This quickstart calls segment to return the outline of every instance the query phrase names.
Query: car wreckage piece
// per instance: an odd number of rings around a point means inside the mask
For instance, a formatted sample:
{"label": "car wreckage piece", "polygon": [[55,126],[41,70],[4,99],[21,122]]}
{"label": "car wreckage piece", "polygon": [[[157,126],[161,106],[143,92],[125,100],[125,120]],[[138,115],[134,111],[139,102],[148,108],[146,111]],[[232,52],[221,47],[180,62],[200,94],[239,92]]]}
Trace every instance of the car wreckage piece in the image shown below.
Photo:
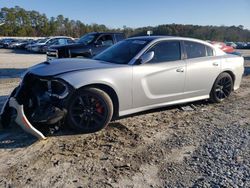
{"label": "car wreckage piece", "polygon": [[18,125],[20,125],[23,130],[27,132],[41,140],[43,140],[47,138],[38,130],[34,127],[32,125],[26,117],[24,113],[24,110],[23,105],[19,105],[15,98],[11,97],[9,101],[9,106],[17,110],[17,115],[15,121]]}
{"label": "car wreckage piece", "polygon": [[[6,101],[2,109],[1,114],[1,121],[4,127],[6,127],[10,124],[11,120],[15,120],[16,123],[25,131],[36,137],[41,140],[41,139],[47,139],[39,128],[44,128],[48,125],[56,125],[60,124],[60,121],[64,118],[66,113],[63,105],[64,100],[68,95],[68,88],[65,84],[55,80],[42,79],[38,77],[27,74],[23,79],[19,86],[14,89],[14,90]],[[54,104],[55,102],[59,104]]]}

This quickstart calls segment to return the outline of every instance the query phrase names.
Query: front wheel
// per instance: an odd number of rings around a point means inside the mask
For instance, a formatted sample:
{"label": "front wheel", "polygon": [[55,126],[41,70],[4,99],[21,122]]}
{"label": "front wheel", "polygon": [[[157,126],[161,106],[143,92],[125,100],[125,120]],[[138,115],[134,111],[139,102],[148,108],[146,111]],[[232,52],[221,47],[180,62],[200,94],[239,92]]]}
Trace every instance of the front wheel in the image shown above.
{"label": "front wheel", "polygon": [[101,90],[96,88],[83,88],[76,92],[71,98],[69,102],[68,109],[68,113],[67,118],[69,126],[74,129],[81,132],[82,133],[90,133],[98,131],[102,129],[107,126],[111,119],[113,114],[113,104],[108,94]]}
{"label": "front wheel", "polygon": [[212,102],[216,102],[217,103],[221,102],[225,99],[231,94],[233,87],[233,80],[231,76],[228,73],[224,72],[225,73],[221,73],[217,78],[210,93],[210,98]]}

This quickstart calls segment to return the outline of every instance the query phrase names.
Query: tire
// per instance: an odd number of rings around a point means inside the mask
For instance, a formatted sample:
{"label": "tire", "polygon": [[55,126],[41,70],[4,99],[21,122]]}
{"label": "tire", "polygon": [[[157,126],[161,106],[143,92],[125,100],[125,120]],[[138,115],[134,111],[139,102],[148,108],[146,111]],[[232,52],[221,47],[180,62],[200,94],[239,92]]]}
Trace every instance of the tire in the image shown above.
{"label": "tire", "polygon": [[210,93],[210,100],[215,103],[219,103],[223,101],[230,96],[231,93],[233,89],[233,80],[229,73],[224,72],[219,75],[214,83],[214,84]]}
{"label": "tire", "polygon": [[82,133],[91,133],[96,132],[106,127],[110,121],[112,117],[113,113],[113,104],[111,99],[108,94],[101,90],[96,88],[84,88],[77,91],[69,100],[69,104],[67,108],[68,113],[67,114],[67,122],[70,128],[71,128]]}

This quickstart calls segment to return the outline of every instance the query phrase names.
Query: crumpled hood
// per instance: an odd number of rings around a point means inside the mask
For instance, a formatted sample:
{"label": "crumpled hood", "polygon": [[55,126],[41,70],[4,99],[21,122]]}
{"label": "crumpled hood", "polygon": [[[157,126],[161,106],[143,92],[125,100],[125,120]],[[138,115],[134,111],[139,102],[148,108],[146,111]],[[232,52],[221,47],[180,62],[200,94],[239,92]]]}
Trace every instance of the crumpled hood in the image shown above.
{"label": "crumpled hood", "polygon": [[74,58],[74,59],[67,58],[65,59],[57,59],[52,61],[46,62],[41,63],[32,67],[28,70],[28,72],[39,76],[51,76],[58,75],[64,73],[75,71],[83,70],[96,69],[104,68],[117,67],[122,66],[123,65],[113,64],[96,60],[86,59],[78,59]]}

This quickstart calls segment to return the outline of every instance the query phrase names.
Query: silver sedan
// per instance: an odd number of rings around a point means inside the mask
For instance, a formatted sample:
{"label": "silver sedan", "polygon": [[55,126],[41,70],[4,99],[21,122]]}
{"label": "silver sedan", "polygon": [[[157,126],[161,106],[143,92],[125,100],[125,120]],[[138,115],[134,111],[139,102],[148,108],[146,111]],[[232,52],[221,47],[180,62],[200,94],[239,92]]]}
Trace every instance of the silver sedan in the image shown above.
{"label": "silver sedan", "polygon": [[43,134],[37,129],[38,125],[46,126],[50,124],[66,124],[75,129],[81,132],[86,133],[94,132],[102,129],[113,119],[138,112],[170,105],[177,104],[206,99],[210,99],[214,102],[220,102],[227,98],[233,90],[239,89],[244,68],[244,61],[242,57],[227,54],[208,43],[200,40],[187,38],[175,37],[161,37],[153,36],[151,37],[141,37],[131,38],[120,42],[106,50],[92,59],[61,59],[42,63],[30,68],[25,75],[22,82],[18,88],[16,88],[10,96],[2,112],[2,118],[3,124],[8,125],[13,107],[17,110],[16,122],[22,126],[25,130],[40,138],[45,138]]}

